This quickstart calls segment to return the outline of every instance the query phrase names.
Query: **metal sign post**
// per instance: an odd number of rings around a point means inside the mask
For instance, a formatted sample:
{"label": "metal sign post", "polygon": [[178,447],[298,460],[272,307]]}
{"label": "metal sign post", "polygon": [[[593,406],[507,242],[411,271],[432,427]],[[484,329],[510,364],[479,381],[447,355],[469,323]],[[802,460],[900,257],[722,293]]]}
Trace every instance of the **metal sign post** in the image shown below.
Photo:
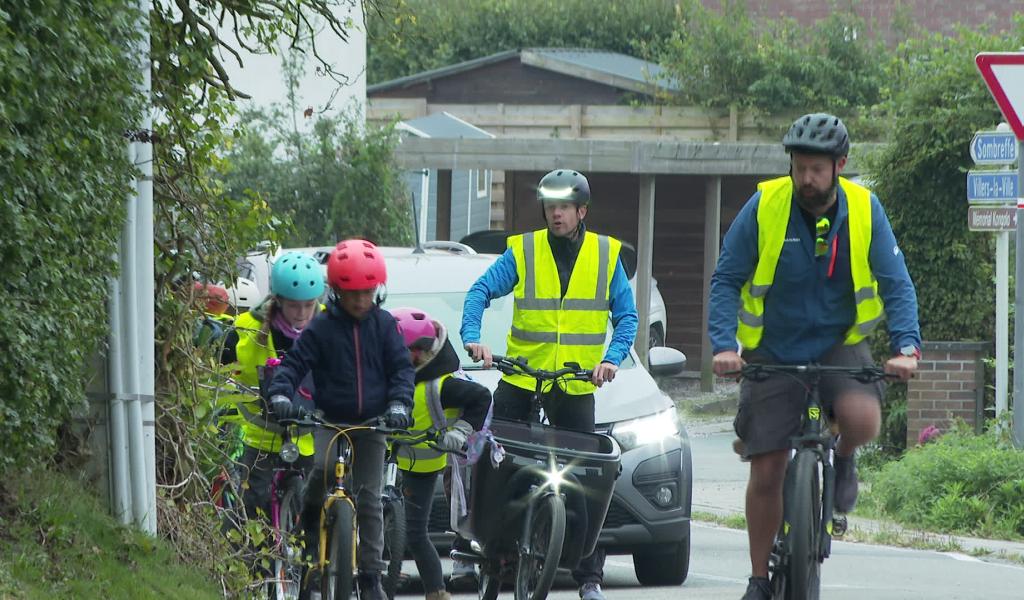
{"label": "metal sign post", "polygon": [[[1014,355],[1014,375],[1013,396],[1014,400],[1013,423],[1013,437],[1015,445],[1019,448],[1024,447],[1024,388],[1024,325],[1020,316],[1024,314],[1024,216],[1022,212],[1024,208],[1024,198],[1018,197],[1017,202],[1017,210],[1015,288],[1015,308]],[[1024,143],[1018,136],[1018,157],[1023,157],[1018,162],[1018,179],[1024,174]]]}

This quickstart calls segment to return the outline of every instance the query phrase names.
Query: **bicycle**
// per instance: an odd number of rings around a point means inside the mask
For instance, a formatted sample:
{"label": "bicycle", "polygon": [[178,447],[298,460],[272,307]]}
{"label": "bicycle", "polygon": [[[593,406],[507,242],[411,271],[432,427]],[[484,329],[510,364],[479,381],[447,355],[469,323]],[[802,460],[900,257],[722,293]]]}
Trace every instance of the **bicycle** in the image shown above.
{"label": "bicycle", "polygon": [[824,560],[830,556],[832,537],[842,536],[848,527],[845,515],[834,515],[835,473],[833,463],[835,440],[820,399],[819,384],[822,376],[849,376],[863,383],[878,382],[890,376],[877,366],[849,367],[812,364],[802,365],[774,365],[748,363],[740,370],[725,375],[739,375],[753,382],[763,381],[773,374],[782,374],[800,379],[806,387],[806,403],[799,432],[791,440],[791,456],[788,462],[783,490],[783,522],[776,536],[769,562],[773,598],[789,600],[818,599],[820,594],[820,568]]}
{"label": "bicycle", "polygon": [[[355,498],[349,493],[348,486],[354,451],[350,434],[359,431],[384,433],[393,446],[418,443],[430,440],[430,435],[409,436],[407,431],[385,427],[379,417],[353,425],[328,423],[315,413],[300,419],[283,419],[282,423],[293,426],[327,429],[335,432],[331,445],[335,447],[334,468],[334,488],[327,491],[321,510],[319,533],[319,551],[312,569],[321,573],[320,589],[323,600],[350,600],[355,579],[358,539]],[[405,516],[397,474],[397,458],[391,453],[386,455],[384,494],[391,499],[390,521],[392,534],[400,528],[404,534]],[[392,592],[397,586],[405,551],[404,542],[392,537],[393,546],[384,553],[389,566],[382,585],[389,579]],[[385,545],[388,541],[388,521],[385,522]],[[326,472],[329,457],[325,457],[324,466]]]}
{"label": "bicycle", "polygon": [[[506,457],[497,467],[484,458],[474,465],[468,522],[459,530],[463,537],[473,540],[474,552],[452,551],[452,557],[480,564],[479,591],[480,600],[496,600],[503,582],[513,580],[516,600],[545,600],[559,567],[572,568],[593,551],[619,469],[619,450],[611,439],[601,434],[574,431],[542,424],[541,407],[545,385],[562,380],[590,380],[593,373],[572,362],[557,371],[532,369],[525,359],[493,356],[494,367],[506,374],[525,374],[537,380],[527,423],[494,419],[491,425],[495,438],[505,449]],[[583,543],[564,545],[568,530],[572,539]]]}

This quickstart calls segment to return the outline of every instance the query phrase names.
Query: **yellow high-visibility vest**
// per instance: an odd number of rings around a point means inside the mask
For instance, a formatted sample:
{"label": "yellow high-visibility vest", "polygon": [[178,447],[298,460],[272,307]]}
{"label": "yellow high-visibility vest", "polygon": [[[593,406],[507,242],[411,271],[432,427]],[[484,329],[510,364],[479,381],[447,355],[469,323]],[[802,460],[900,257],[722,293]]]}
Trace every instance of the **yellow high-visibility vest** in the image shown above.
{"label": "yellow high-visibility vest", "polygon": [[[758,232],[758,261],[753,274],[741,290],[741,305],[738,316],[737,338],[743,349],[751,350],[759,346],[763,335],[764,300],[772,285],[785,238],[790,216],[793,191],[792,179],[788,176],[759,182],[760,197],[757,212]],[[848,227],[850,239],[850,261],[856,307],[856,320],[846,333],[844,344],[853,345],[867,337],[884,316],[884,306],[878,291],[878,284],[870,269],[869,254],[872,232],[871,191],[840,176],[839,183],[846,196],[848,208]]]}
{"label": "yellow high-visibility vest", "polygon": [[[418,383],[414,391],[413,424],[409,431],[414,436],[443,429],[454,423],[460,415],[460,410],[456,408],[443,409],[445,423],[435,423],[431,416],[428,403],[436,402],[440,407],[440,396],[443,383],[453,375],[447,374],[439,378]],[[429,473],[443,470],[448,464],[448,453],[441,452],[428,446],[427,441],[410,446],[399,446],[397,461],[399,469],[418,473]]]}
{"label": "yellow high-visibility vest", "polygon": [[[507,340],[506,354],[511,357],[524,356],[533,369],[558,370],[567,362],[575,362],[585,369],[595,368],[603,359],[609,315],[611,282],[619,257],[622,242],[610,237],[586,232],[573,268],[565,296],[561,298],[561,284],[546,228],[537,231],[508,237],[508,245],[515,257],[518,279],[514,289],[514,310],[512,324]],[[569,381],[564,383],[566,392],[571,395],[590,394],[597,388],[588,381]],[[504,375],[503,380],[522,389],[535,390],[536,380],[524,375]]]}
{"label": "yellow high-visibility vest", "polygon": [[[277,357],[272,334],[268,332],[265,345],[259,342],[259,331],[262,325],[249,311],[237,317],[235,324],[239,339],[236,348],[237,362],[232,366],[236,371],[235,379],[248,386],[259,389],[259,368],[265,365],[268,358]],[[236,395],[230,399],[235,402],[242,419],[242,440],[246,445],[269,452],[279,452],[283,440],[281,435],[285,429],[263,413],[260,400],[247,395]],[[314,452],[313,435],[308,433],[293,440],[297,445],[302,456],[312,456]]]}

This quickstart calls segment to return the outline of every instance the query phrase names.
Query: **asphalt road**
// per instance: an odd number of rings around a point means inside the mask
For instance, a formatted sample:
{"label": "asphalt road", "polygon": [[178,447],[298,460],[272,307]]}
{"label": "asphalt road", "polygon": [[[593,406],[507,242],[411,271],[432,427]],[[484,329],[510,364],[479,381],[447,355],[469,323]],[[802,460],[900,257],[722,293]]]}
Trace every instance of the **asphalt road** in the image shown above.
{"label": "asphalt road", "polygon": [[[834,542],[832,557],[823,566],[822,599],[856,600],[1024,599],[1024,566],[982,560],[962,554],[906,549],[866,544]],[[610,556],[606,562],[604,591],[609,600],[739,599],[744,591],[749,570],[745,532],[696,522],[692,530],[692,549],[690,575],[682,587],[642,588],[634,576],[631,556]],[[694,511],[733,512],[742,510],[747,468],[731,452],[731,435],[725,426],[692,433],[692,442],[695,471]],[[549,597],[555,600],[571,600],[579,597],[568,575],[560,577]],[[458,592],[455,597],[468,600],[476,597],[476,593]],[[415,567],[410,561],[405,570],[414,575]],[[512,598],[511,590],[503,590],[501,598]],[[404,595],[411,597],[423,597],[417,590]],[[450,571],[450,561],[445,561],[445,571]]]}

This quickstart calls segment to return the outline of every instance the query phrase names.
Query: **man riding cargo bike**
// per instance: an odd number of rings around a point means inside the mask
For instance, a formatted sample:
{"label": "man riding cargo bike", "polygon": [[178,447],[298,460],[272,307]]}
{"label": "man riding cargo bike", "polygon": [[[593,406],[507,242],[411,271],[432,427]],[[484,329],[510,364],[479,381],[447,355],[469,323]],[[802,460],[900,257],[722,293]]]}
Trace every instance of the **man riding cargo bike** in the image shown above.
{"label": "man riding cargo bike", "polygon": [[[584,220],[590,205],[591,191],[585,175],[570,169],[557,169],[542,177],[536,193],[547,228],[509,237],[507,250],[470,289],[465,298],[461,338],[472,358],[490,368],[493,359],[490,349],[479,341],[483,313],[492,300],[513,293],[514,300],[513,323],[507,339],[506,355],[512,359],[525,358],[527,369],[508,369],[494,393],[494,417],[525,421],[533,408],[537,380],[528,370],[554,373],[573,363],[577,371],[593,369],[589,379],[559,376],[548,383],[540,401],[551,425],[583,432],[594,432],[594,389],[614,379],[619,364],[628,354],[634,340],[638,321],[633,295],[619,257],[620,241],[587,231]],[[604,552],[598,548],[583,558],[572,572],[582,600],[602,600]],[[614,329],[609,344],[605,351],[609,311]]]}

